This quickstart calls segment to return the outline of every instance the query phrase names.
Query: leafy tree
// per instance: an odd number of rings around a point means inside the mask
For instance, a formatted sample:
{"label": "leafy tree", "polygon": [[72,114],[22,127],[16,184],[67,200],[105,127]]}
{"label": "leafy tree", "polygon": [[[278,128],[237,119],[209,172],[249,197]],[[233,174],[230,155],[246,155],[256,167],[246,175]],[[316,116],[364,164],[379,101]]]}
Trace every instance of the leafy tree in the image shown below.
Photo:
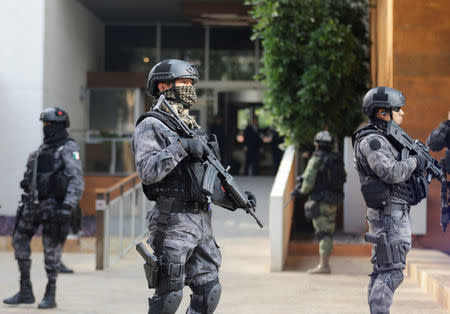
{"label": "leafy tree", "polygon": [[301,149],[309,147],[315,134],[325,128],[340,139],[352,133],[362,120],[361,109],[362,96],[367,89],[368,79],[368,39],[367,30],[364,24],[368,10],[367,0],[247,0],[246,4],[252,6],[250,14],[257,21],[253,28],[253,39],[259,38],[263,46],[262,66],[258,77],[266,87],[264,101],[265,106],[273,116],[275,124],[279,130],[289,141],[298,144]]}

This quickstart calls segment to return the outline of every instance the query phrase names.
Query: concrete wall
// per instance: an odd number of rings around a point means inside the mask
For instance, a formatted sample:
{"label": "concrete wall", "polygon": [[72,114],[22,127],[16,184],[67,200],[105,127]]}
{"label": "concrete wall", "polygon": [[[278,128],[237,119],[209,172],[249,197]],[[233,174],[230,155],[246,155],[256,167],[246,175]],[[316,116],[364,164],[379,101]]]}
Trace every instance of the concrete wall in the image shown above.
{"label": "concrete wall", "polygon": [[[447,119],[450,108],[450,7],[450,0],[432,0],[428,1],[412,0],[395,0],[394,4],[393,51],[393,59],[394,87],[402,91],[406,99],[405,118],[404,129],[413,137],[425,141],[433,129],[437,127],[439,123]],[[450,244],[447,234],[443,234],[439,223],[440,207],[440,185],[435,180],[430,186],[430,191],[427,203],[426,235],[417,238],[414,245],[429,248],[434,248],[450,252]],[[444,151],[432,154],[435,158],[440,159]]]}
{"label": "concrete wall", "polygon": [[287,255],[294,209],[294,201],[290,198],[290,194],[295,185],[297,170],[297,155],[294,146],[289,146],[284,153],[281,163],[274,181],[270,195],[269,216],[270,248],[271,259],[270,266],[270,271],[282,271]]}
{"label": "concrete wall", "polygon": [[[425,141],[433,129],[441,122],[447,119],[450,100],[450,18],[450,0],[432,0],[428,1],[414,0],[377,0],[371,12],[371,37],[373,44],[371,51],[372,86],[386,85],[401,90],[405,96],[406,100],[404,129],[413,137]],[[426,231],[426,235],[414,238],[414,246],[439,249],[450,253],[450,243],[442,233],[439,223],[440,207],[440,186],[435,180],[429,187],[429,196],[425,204],[419,204],[413,213],[423,218],[426,209],[426,226],[420,226],[421,230]],[[443,151],[431,154],[439,160],[443,155]]]}
{"label": "concrete wall", "polygon": [[37,120],[43,107],[43,80],[44,40],[44,16],[45,4],[44,0],[15,0],[13,1],[2,1],[0,13],[0,36],[1,40],[0,59],[0,184],[0,215],[11,215],[15,214],[19,197],[19,183],[22,178],[28,154],[33,150],[37,148],[41,140],[41,123]]}
{"label": "concrete wall", "polygon": [[68,111],[71,122],[71,130],[87,129],[88,123],[86,100],[80,94],[80,90],[86,89],[87,71],[103,71],[104,39],[104,24],[76,0],[47,0],[45,10],[44,81],[44,107],[59,106]]}
{"label": "concrete wall", "polygon": [[87,113],[85,102],[80,97],[80,89],[86,86],[87,71],[102,71],[104,48],[104,28],[102,22],[77,1],[71,0],[11,0],[2,2],[0,13],[0,37],[2,41],[0,52],[0,136],[0,175],[0,215],[14,215],[20,194],[19,183],[22,178],[28,154],[40,145],[42,137],[42,126],[39,120],[39,115],[43,108],[57,105],[67,110],[71,120],[71,129],[84,129],[87,125]]}

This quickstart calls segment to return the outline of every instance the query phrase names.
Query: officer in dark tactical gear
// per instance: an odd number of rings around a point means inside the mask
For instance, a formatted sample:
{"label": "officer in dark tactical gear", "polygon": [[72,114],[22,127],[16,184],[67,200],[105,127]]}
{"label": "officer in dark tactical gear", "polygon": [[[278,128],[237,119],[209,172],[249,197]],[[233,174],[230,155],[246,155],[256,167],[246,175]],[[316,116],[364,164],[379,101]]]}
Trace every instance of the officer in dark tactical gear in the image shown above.
{"label": "officer in dark tactical gear", "polygon": [[416,204],[426,197],[415,185],[424,175],[424,161],[421,155],[406,156],[402,157],[399,150],[389,138],[387,132],[388,122],[392,120],[399,125],[403,122],[405,99],[400,91],[387,87],[375,87],[367,92],[364,98],[362,108],[363,114],[369,118],[369,124],[356,131],[353,136],[354,154],[354,159],[361,183],[361,190],[367,206],[367,219],[371,233],[366,234],[366,240],[374,244],[372,254],[373,270],[368,289],[368,301],[371,313],[389,313],[393,298],[394,292],[404,279],[403,272],[405,266],[406,256],[411,246],[411,225],[409,213],[410,206]]}
{"label": "officer in dark tactical gear", "polygon": [[443,122],[435,129],[432,132],[428,138],[426,142],[426,143],[430,148],[431,150],[435,151],[439,151],[444,148],[450,148],[450,112],[448,112],[448,120],[444,122]]}
{"label": "officer in dark tactical gear", "polygon": [[297,193],[310,196],[305,204],[305,217],[312,220],[319,246],[320,262],[315,268],[308,270],[308,274],[327,274],[331,273],[329,262],[330,255],[333,248],[333,243],[332,236],[335,230],[336,213],[337,207],[343,200],[343,184],[345,183],[346,175],[342,159],[338,153],[332,151],[332,137],[328,131],[321,131],[315,135],[314,141],[316,149],[309,160],[306,168],[302,176],[303,181]]}
{"label": "officer in dark tactical gear", "polygon": [[[181,60],[169,59],[159,63],[152,68],[149,74],[147,87],[149,94],[156,97],[163,95],[187,126],[202,139],[185,138],[173,122],[173,117],[167,108],[168,113],[161,110],[151,110],[138,119],[132,143],[138,173],[143,183],[143,188],[147,198],[156,202],[156,206],[149,211],[148,218],[150,235],[147,241],[154,250],[155,259],[144,265],[149,288],[156,288],[155,294],[149,301],[149,313],[175,313],[181,301],[183,286],[188,285],[192,291],[188,314],[213,313],[218,304],[221,293],[221,286],[218,276],[218,271],[221,264],[221,253],[213,235],[211,223],[211,211],[207,199],[202,191],[202,182],[205,172],[201,159],[205,153],[201,141],[208,144],[215,153],[216,157],[220,159],[217,141],[214,136],[209,136],[201,130],[194,117],[189,114],[189,107],[197,101],[197,95],[194,85],[199,79],[197,69],[189,63]],[[225,194],[220,197],[213,195],[216,204],[234,210],[231,200]]]}
{"label": "officer in dark tactical gear", "polygon": [[44,143],[35,151],[31,153],[28,159],[25,173],[20,185],[23,190],[22,198],[16,218],[16,223],[13,235],[13,246],[15,250],[15,257],[18,262],[20,273],[20,289],[18,293],[3,302],[7,304],[33,304],[35,300],[30,279],[31,260],[30,241],[41,223],[43,227],[43,239],[45,268],[48,278],[48,282],[43,300],[37,307],[41,309],[56,307],[55,297],[56,279],[60,269],[61,247],[68,233],[72,209],[79,203],[84,186],[81,164],[78,145],[70,138],[66,129],[70,124],[68,114],[60,108],[49,108],[42,112],[40,118],[44,125]]}

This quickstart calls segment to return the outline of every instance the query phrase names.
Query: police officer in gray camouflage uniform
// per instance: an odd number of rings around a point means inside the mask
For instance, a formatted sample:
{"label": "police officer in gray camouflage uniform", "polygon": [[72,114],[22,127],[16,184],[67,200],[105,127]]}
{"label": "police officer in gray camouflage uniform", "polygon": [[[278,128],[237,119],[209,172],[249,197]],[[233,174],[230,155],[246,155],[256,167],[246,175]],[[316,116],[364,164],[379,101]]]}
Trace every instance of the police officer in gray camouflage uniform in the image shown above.
{"label": "police officer in gray camouflage uniform", "polygon": [[[143,188],[147,198],[156,202],[156,206],[149,212],[148,219],[150,235],[148,241],[158,259],[159,269],[150,270],[158,273],[157,283],[152,283],[147,274],[150,288],[156,288],[155,294],[149,301],[149,313],[175,313],[182,299],[182,289],[186,283],[193,292],[187,314],[213,313],[219,302],[221,291],[218,274],[221,263],[221,253],[213,235],[211,223],[211,211],[206,198],[202,191],[202,181],[204,174],[204,168],[201,160],[204,153],[203,145],[196,139],[183,137],[177,128],[170,113],[162,110],[151,110],[138,119],[132,142],[137,171],[143,183]],[[194,117],[189,114],[189,107],[198,100],[194,85],[199,79],[197,69],[187,62],[170,58],[155,65],[149,73],[147,89],[149,94],[157,97],[162,94],[184,122],[192,130],[215,151],[216,157],[220,160],[218,146],[215,136],[209,136],[201,130]],[[214,203],[231,210],[235,210],[232,201],[225,196],[215,197]]]}
{"label": "police officer in gray camouflage uniform", "polygon": [[56,307],[55,297],[56,285],[56,279],[59,271],[61,258],[61,246],[68,233],[72,210],[78,204],[84,187],[84,183],[78,145],[70,138],[66,129],[70,124],[68,114],[60,108],[49,108],[42,112],[40,118],[44,125],[44,143],[35,151],[31,153],[28,159],[25,173],[20,185],[23,190],[22,199],[16,218],[16,224],[13,236],[13,245],[20,272],[20,291],[13,296],[4,300],[5,304],[30,304],[35,302],[30,279],[31,257],[30,242],[41,223],[43,226],[43,238],[45,268],[48,278],[48,282],[43,300],[37,307],[41,309]]}
{"label": "police officer in gray camouflage uniform", "polygon": [[[360,178],[361,188],[367,207],[367,220],[371,231],[368,235],[376,238],[372,256],[373,270],[368,289],[368,301],[371,313],[388,313],[393,299],[394,292],[404,279],[403,272],[405,266],[406,256],[411,246],[411,224],[409,215],[410,205],[414,205],[427,195],[419,195],[415,186],[415,179],[424,174],[425,161],[419,156],[410,156],[401,161],[400,153],[388,139],[386,135],[387,121],[393,120],[400,125],[403,120],[405,100],[401,92],[388,87],[375,87],[366,93],[362,106],[363,112],[370,120],[369,124],[355,132],[353,137],[355,165]],[[387,260],[387,256],[392,256],[392,261]],[[380,238],[387,241],[377,242]]]}

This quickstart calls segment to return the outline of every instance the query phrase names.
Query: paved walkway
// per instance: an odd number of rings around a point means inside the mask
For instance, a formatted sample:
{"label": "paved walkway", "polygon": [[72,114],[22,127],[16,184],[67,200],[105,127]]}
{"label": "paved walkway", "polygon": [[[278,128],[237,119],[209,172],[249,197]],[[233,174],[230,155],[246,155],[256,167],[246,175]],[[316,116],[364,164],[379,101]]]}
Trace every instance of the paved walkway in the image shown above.
{"label": "paved walkway", "polygon": [[[288,270],[280,273],[269,273],[268,202],[272,177],[254,179],[239,178],[239,182],[247,189],[255,191],[258,199],[258,214],[267,227],[261,231],[253,222],[251,217],[242,213],[234,213],[222,210],[215,210],[214,221],[218,244],[222,247],[223,261],[220,276],[223,287],[222,298],[216,313],[232,314],[329,313],[368,313],[366,302],[366,289],[369,278],[370,266],[368,258],[343,257],[333,257],[331,263],[334,273],[330,275],[309,276],[304,271],[315,264],[317,257],[309,257],[288,261]],[[57,284],[57,309],[46,311],[36,309],[37,304],[41,299],[45,290],[46,278],[43,266],[43,253],[33,253],[32,277],[34,292],[37,299],[36,304],[11,307],[4,304],[0,304],[0,313],[81,313],[86,314],[147,313],[147,298],[153,292],[147,289],[142,267],[143,261],[133,249],[121,261],[105,271],[94,271],[95,258],[93,254],[65,253],[63,259],[66,264],[76,270],[76,275],[60,275]],[[447,313],[422,290],[408,279],[401,286],[395,298],[391,313],[406,313],[410,314],[423,313]],[[0,252],[0,264],[2,283],[0,287],[0,299],[8,297],[18,290],[18,271],[12,252]],[[189,301],[190,288],[185,288],[183,301],[177,313],[184,313]]]}

